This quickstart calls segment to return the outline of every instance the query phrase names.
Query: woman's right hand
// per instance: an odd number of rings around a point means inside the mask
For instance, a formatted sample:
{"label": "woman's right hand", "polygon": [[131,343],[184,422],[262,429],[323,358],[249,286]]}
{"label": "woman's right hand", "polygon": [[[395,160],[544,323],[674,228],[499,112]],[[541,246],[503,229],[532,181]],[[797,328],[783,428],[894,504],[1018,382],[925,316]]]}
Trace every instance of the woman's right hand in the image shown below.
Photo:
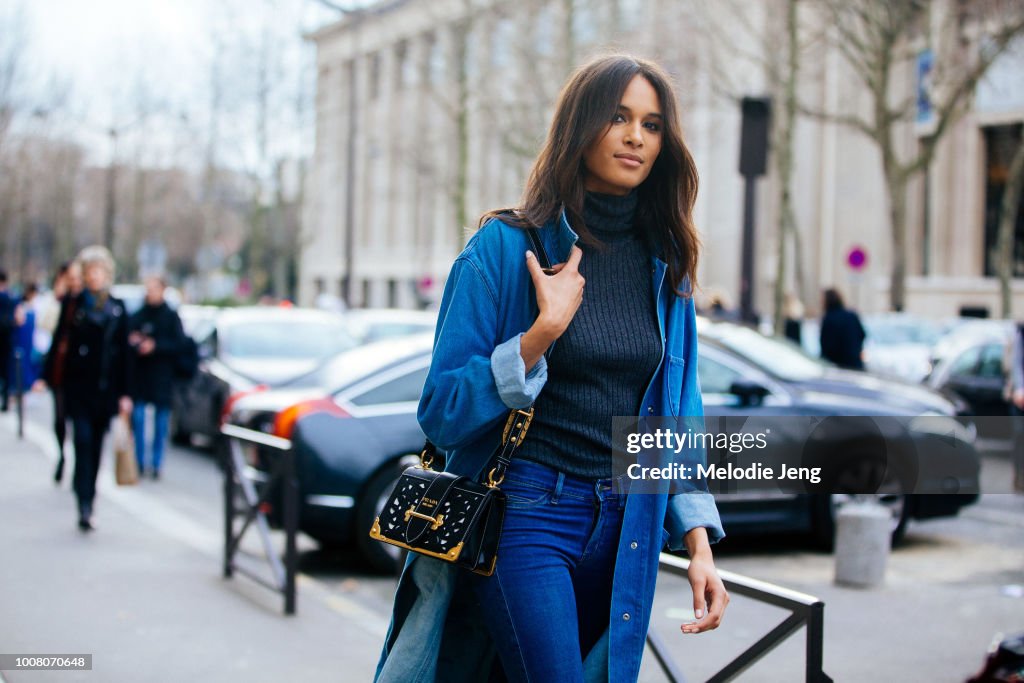
{"label": "woman's right hand", "polygon": [[581,304],[585,281],[578,271],[583,251],[574,245],[567,262],[553,266],[554,275],[546,275],[534,254],[528,250],[526,257],[527,266],[534,284],[539,312],[537,319],[521,340],[521,354],[529,372],[550,345],[564,333]]}

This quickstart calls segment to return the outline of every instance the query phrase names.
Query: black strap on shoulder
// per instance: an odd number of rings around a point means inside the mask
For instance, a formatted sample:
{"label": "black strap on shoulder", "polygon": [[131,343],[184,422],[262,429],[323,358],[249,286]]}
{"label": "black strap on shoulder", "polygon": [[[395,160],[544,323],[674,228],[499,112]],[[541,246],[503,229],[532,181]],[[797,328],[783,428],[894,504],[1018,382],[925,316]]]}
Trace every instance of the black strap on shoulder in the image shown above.
{"label": "black strap on shoulder", "polygon": [[544,272],[549,275],[553,274],[552,268],[538,230],[537,228],[528,228],[528,235],[531,241],[534,252]]}
{"label": "black strap on shoulder", "polygon": [[[495,485],[500,483],[514,453],[518,448],[526,434],[533,417],[533,409],[532,404],[527,410],[514,410],[509,414],[501,443],[492,458],[497,461],[496,467],[492,469],[489,476],[491,483]],[[528,228],[527,233],[531,242],[534,253],[544,272],[549,275],[554,274],[551,264],[537,228]],[[435,457],[437,452],[436,446],[427,439],[421,454],[421,464],[428,467]]]}

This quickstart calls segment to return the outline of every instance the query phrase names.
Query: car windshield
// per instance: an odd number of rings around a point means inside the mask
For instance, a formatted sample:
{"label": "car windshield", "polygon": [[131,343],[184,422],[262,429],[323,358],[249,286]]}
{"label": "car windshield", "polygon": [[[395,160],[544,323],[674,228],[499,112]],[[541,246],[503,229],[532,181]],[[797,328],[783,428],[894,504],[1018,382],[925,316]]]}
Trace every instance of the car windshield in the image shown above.
{"label": "car windshield", "polygon": [[355,343],[341,321],[281,320],[268,320],[240,322],[232,324],[224,338],[224,353],[236,358],[268,358],[319,359],[328,357],[353,347]]}
{"label": "car windshield", "polygon": [[752,329],[738,325],[720,323],[701,327],[702,334],[715,340],[733,352],[744,357],[768,373],[786,381],[802,381],[820,377],[828,366],[822,361],[807,354],[799,347],[787,340],[767,337]]}

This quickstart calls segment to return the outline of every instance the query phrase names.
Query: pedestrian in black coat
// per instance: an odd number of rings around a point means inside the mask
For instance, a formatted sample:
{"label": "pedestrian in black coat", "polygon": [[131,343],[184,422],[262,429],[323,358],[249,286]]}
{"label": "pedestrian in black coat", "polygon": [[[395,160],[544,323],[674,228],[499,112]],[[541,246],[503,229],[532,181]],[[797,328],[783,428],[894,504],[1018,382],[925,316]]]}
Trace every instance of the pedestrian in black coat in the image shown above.
{"label": "pedestrian in black coat", "polygon": [[9,372],[14,330],[14,316],[16,303],[7,290],[8,278],[5,271],[0,270],[0,411],[6,412],[9,407],[9,396],[11,392],[11,384],[13,380]]}
{"label": "pedestrian in black coat", "polygon": [[[78,499],[79,527],[82,531],[93,530],[91,520],[104,437],[114,416],[120,412],[131,413],[128,331],[128,317],[123,302],[108,293],[114,276],[114,261],[109,251],[100,245],[83,249],[78,258],[83,273],[85,289],[73,299],[74,315],[62,317],[54,336],[58,339],[67,334],[68,350],[63,360],[63,388],[66,411],[72,422],[75,455],[74,490]],[[45,376],[52,376],[53,367],[46,367]]]}
{"label": "pedestrian in black coat", "polygon": [[53,478],[58,485],[62,482],[65,463],[65,452],[66,430],[68,418],[63,388],[64,382],[63,374],[66,367],[66,359],[70,349],[69,334],[71,327],[70,322],[75,314],[78,298],[82,291],[82,276],[80,266],[75,260],[61,265],[53,284],[53,293],[59,304],[59,310],[41,376],[42,384],[48,386],[53,396],[54,414],[54,430],[58,446],[58,461]]}
{"label": "pedestrian in black coat", "polygon": [[146,291],[144,306],[129,320],[129,343],[134,351],[133,388],[132,397],[134,405],[132,419],[137,461],[141,476],[145,471],[146,404],[154,405],[154,432],[152,444],[151,472],[154,479],[159,478],[170,415],[176,358],[185,351],[185,335],[179,315],[164,300],[165,283],[160,277],[150,277],[145,281]]}
{"label": "pedestrian in black coat", "polygon": [[821,324],[820,334],[821,356],[842,368],[864,370],[861,355],[866,334],[859,318],[855,312],[846,308],[838,291],[834,289],[829,289],[824,292],[824,306],[825,314]]}

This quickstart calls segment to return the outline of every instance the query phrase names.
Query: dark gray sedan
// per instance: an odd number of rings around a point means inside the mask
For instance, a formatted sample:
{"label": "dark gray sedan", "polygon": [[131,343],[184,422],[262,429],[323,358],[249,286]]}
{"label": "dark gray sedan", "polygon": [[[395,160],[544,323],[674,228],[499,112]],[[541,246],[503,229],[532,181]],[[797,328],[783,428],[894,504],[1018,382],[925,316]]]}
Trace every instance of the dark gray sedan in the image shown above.
{"label": "dark gray sedan", "polygon": [[[235,403],[231,422],[291,439],[297,458],[301,497],[300,529],[327,545],[354,542],[371,565],[383,571],[392,570],[396,555],[392,547],[371,540],[366,532],[402,470],[417,462],[424,438],[414,414],[430,362],[431,335],[355,348],[331,361],[308,385],[251,395]],[[952,404],[931,390],[837,369],[806,355],[796,347],[733,324],[700,322],[700,375],[707,419],[739,415],[871,415],[930,416],[949,420],[954,412]],[[715,493],[726,530],[730,533],[798,530],[812,533],[822,547],[830,545],[834,531],[834,512],[846,494],[819,495],[770,490],[735,494]],[[901,537],[909,519],[951,515],[977,498],[976,492],[945,495],[907,495],[897,482],[879,480],[877,491],[891,511],[894,538]],[[959,491],[976,491],[979,462],[976,450],[968,443],[958,450]],[[250,450],[248,456],[256,474],[272,466],[273,454]],[[847,473],[851,493],[859,492],[866,484],[856,479],[874,475],[861,469]]]}

